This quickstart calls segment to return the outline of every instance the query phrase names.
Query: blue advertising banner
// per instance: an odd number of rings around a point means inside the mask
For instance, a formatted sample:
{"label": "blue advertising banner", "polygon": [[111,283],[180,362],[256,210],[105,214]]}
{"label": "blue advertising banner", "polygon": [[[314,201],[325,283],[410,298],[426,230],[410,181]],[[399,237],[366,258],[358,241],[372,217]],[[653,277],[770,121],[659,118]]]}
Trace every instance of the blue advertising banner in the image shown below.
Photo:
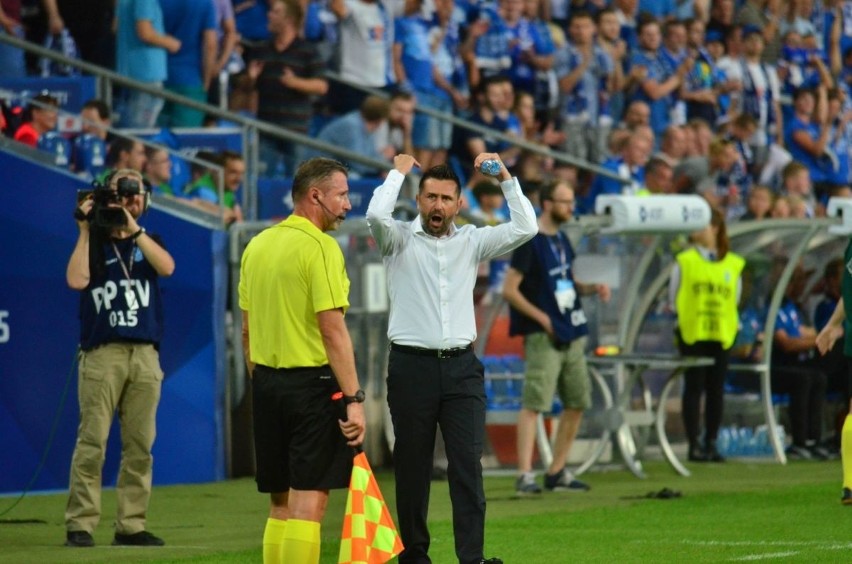
{"label": "blue advertising banner", "polygon": [[[76,189],[87,188],[81,180],[0,151],[0,168],[8,179],[24,179],[18,187],[7,181],[7,189],[17,194],[0,211],[0,342],[0,453],[0,492],[16,492],[28,487],[38,490],[66,488],[78,422],[76,355],[79,338],[78,293],[66,287],[65,267],[79,232],[72,217]],[[159,234],[177,263],[174,276],[162,280],[165,316],[165,334],[160,350],[162,368],[166,374],[158,413],[154,476],[155,484],[202,482],[225,479],[224,428],[225,341],[223,324],[227,286],[227,234],[181,221],[155,209],[139,221],[151,232]],[[108,445],[102,480],[106,486],[115,484],[120,455],[118,425],[116,421]],[[38,480],[30,484],[44,452],[48,453]]]}

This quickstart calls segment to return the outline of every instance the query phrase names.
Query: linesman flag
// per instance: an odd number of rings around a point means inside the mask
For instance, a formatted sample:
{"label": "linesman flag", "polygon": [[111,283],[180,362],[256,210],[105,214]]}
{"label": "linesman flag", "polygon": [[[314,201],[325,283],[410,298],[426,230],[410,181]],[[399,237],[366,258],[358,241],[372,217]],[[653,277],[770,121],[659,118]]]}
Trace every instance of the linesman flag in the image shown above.
{"label": "linesman flag", "polygon": [[354,458],[343,526],[338,564],[383,564],[402,552],[403,548],[402,542],[364,452],[359,451]]}

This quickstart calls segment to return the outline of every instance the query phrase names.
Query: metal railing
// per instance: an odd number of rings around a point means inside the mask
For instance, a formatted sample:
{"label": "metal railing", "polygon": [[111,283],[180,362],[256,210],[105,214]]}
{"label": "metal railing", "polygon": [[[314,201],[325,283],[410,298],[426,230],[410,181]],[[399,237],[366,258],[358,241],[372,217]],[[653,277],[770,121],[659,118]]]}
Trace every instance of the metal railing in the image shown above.
{"label": "metal railing", "polygon": [[[164,89],[123,76],[111,70],[80,60],[71,58],[37,44],[29,42],[7,34],[0,34],[0,43],[6,43],[30,53],[77,68],[96,77],[99,81],[98,91],[103,99],[111,105],[113,84],[140,91],[237,124],[245,129],[244,136],[243,154],[247,167],[243,205],[247,219],[258,219],[257,179],[259,166],[259,135],[263,133],[274,138],[292,142],[351,161],[381,170],[388,170],[389,163],[364,156],[337,145],[330,144],[267,122],[235,113],[179,95]],[[567,163],[626,184],[631,182],[612,171],[574,157],[566,153],[552,150],[548,147],[511,136],[490,128],[476,124],[445,112],[440,112],[430,108],[418,107],[417,111],[453,124],[512,144],[533,153]],[[331,79],[374,94],[386,96],[388,94],[352,83],[341,78],[338,74],[329,71],[325,74]]]}

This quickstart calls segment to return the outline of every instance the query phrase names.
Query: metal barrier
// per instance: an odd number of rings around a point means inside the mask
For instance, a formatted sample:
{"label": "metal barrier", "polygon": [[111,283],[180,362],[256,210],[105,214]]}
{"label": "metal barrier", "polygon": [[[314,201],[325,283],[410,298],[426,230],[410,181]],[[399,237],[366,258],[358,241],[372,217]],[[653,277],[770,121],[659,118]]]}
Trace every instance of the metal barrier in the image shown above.
{"label": "metal barrier", "polygon": [[[604,382],[611,387],[609,395],[615,405],[598,400],[589,412],[589,417],[605,419],[594,428],[597,434],[603,426],[607,437],[594,444],[589,457],[579,462],[578,472],[585,471],[596,463],[610,438],[627,467],[638,477],[645,477],[640,458],[649,430],[654,429],[664,456],[678,473],[689,476],[689,471],[679,462],[666,433],[666,403],[677,388],[683,370],[692,360],[677,361],[673,338],[674,318],[668,303],[667,287],[675,254],[686,244],[683,236],[660,234],[626,238],[600,234],[607,219],[598,217],[569,225],[566,229],[579,251],[575,274],[585,280],[582,263],[594,264],[608,263],[614,288],[612,304],[605,305],[583,302],[593,328],[589,345],[616,345],[621,354],[611,359],[591,359],[593,386],[597,391]],[[733,363],[730,369],[755,374],[759,379],[762,409],[775,459],[782,464],[787,461],[776,428],[778,424],[772,398],[770,366],[775,320],[785,291],[796,265],[802,261],[819,273],[828,260],[842,255],[848,235],[830,233],[828,229],[841,223],[838,218],[816,218],[755,221],[734,223],[728,226],[732,249],[763,271],[754,284],[765,290],[766,299],[762,300],[757,291],[751,296],[767,313],[763,331],[766,336],[762,356],[755,364]],[[497,317],[505,314],[506,306],[499,294],[494,294],[489,312],[484,313],[477,350],[480,354]],[[549,463],[550,449],[544,426],[540,421],[538,442],[543,461]],[[635,401],[641,406],[637,411],[632,405]],[[513,378],[522,378],[524,374],[513,374]],[[499,380],[510,376],[495,375]],[[596,435],[586,437],[597,441]]]}

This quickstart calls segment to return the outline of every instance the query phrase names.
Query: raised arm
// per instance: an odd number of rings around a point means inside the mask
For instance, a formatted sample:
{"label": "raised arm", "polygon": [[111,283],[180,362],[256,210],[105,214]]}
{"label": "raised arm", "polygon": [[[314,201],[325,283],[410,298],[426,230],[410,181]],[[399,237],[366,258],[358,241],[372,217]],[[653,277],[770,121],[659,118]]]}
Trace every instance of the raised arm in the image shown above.
{"label": "raised arm", "polygon": [[412,155],[401,154],[394,157],[394,170],[390,171],[383,184],[375,190],[368,206],[366,217],[369,228],[383,256],[389,254],[397,242],[399,235],[397,223],[393,218],[393,213],[401,187],[406,175],[412,170],[415,165],[420,166]]}
{"label": "raised arm", "polygon": [[501,165],[497,178],[501,181],[500,185],[509,208],[510,218],[508,222],[495,226],[490,226],[477,229],[477,240],[479,248],[479,260],[486,260],[499,256],[508,252],[534,237],[538,231],[537,220],[533,206],[523,194],[517,178],[512,177],[502,162],[499,155],[495,153],[482,153],[474,160],[474,168],[479,169],[481,164],[486,160],[498,160]]}

